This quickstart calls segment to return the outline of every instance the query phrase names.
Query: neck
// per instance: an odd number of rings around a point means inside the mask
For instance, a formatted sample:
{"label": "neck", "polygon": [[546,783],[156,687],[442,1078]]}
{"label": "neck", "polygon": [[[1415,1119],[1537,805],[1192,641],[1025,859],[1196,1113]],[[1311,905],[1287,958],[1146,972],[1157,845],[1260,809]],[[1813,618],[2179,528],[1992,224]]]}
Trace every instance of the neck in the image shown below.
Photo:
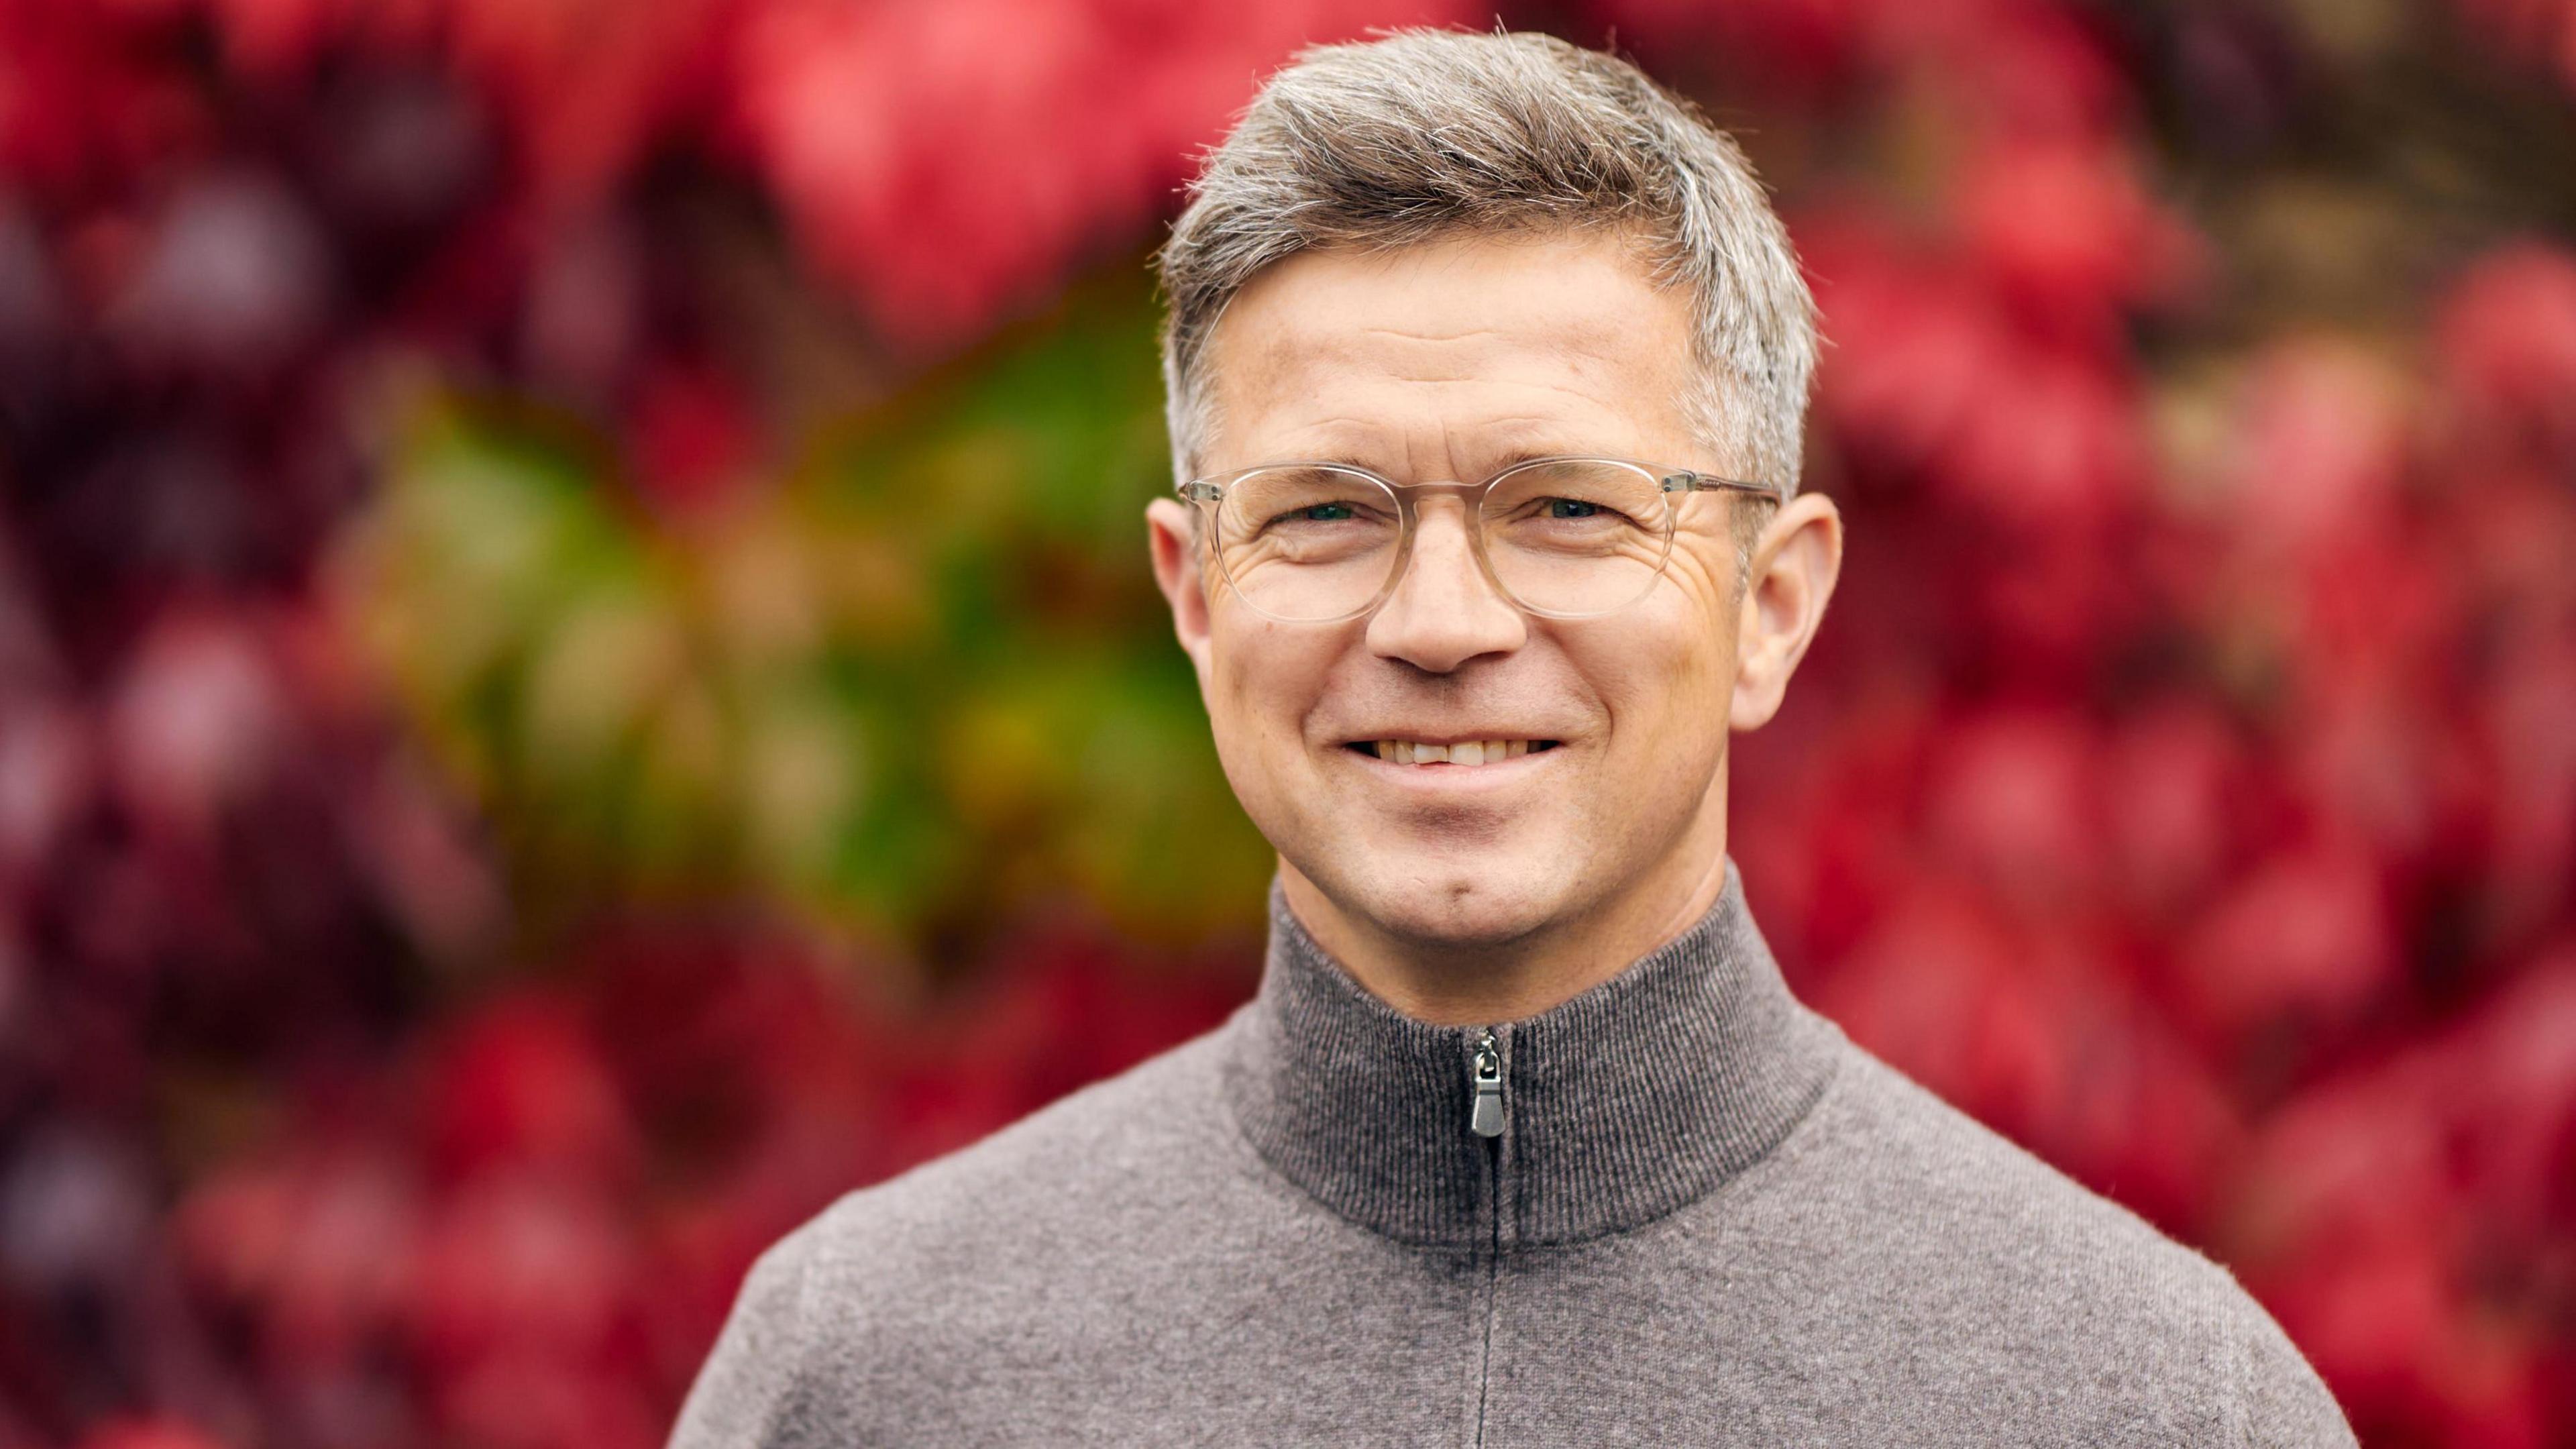
{"label": "neck", "polygon": [[1284,900],[1306,932],[1371,994],[1406,1016],[1435,1026],[1518,1020],[1567,1001],[1677,938],[1707,914],[1724,887],[1727,870],[1724,763],[1682,837],[1661,863],[1598,903],[1506,942],[1462,942],[1395,935],[1357,912],[1345,910],[1283,856],[1278,867]]}

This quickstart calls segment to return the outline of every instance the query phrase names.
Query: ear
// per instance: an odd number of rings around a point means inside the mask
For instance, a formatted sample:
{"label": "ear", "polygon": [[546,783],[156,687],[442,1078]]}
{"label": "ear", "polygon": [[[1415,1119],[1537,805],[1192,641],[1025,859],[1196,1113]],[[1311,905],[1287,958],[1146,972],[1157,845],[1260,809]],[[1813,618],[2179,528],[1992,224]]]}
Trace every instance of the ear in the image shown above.
{"label": "ear", "polygon": [[1204,688],[1210,668],[1210,609],[1201,563],[1203,558],[1191,509],[1177,498],[1158,498],[1148,503],[1146,510],[1151,558],[1156,580],[1171,606],[1177,639],[1194,664]]}
{"label": "ear", "polygon": [[1739,617],[1738,661],[1730,714],[1731,728],[1747,731],[1761,727],[1776,713],[1791,677],[1817,631],[1839,574],[1843,543],[1843,526],[1830,497],[1804,493],[1776,511],[1754,549]]}

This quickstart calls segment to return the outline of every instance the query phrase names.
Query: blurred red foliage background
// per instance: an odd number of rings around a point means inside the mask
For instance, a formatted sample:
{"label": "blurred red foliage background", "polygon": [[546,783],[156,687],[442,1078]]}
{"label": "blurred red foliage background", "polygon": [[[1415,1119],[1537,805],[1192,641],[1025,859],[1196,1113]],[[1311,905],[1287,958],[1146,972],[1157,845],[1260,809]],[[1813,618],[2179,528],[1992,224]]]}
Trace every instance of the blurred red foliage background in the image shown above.
{"label": "blurred red foliage background", "polygon": [[[1150,591],[1133,511],[1161,480],[1143,260],[1199,147],[1296,46],[1394,23],[1492,23],[1454,2],[1126,0],[0,0],[0,1448],[657,1444],[753,1253],[838,1193],[949,1149],[1214,1023],[1252,988],[1263,856],[1226,805]],[[1866,1045],[2077,1176],[2229,1263],[2285,1323],[2373,1445],[2576,1445],[2576,156],[2576,7],[2559,0],[2080,6],[2028,0],[1565,0],[1502,17],[1626,51],[1741,131],[1789,217],[1827,318],[1810,476],[1853,526],[1842,593],[1781,720],[1738,743],[1735,854],[1795,985]],[[891,474],[985,501],[925,532],[871,532]]]}

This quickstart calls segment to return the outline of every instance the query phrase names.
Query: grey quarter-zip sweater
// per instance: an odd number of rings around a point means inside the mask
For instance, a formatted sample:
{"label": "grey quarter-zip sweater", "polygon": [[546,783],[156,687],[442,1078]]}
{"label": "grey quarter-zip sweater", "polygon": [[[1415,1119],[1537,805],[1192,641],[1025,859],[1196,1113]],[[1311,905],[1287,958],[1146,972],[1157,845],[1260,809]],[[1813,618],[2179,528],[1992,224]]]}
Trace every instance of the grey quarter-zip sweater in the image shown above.
{"label": "grey quarter-zip sweater", "polygon": [[1606,981],[1534,1017],[1463,1029],[1415,1021],[1366,992],[1306,934],[1273,886],[1270,945],[1257,995],[1215,1030],[1055,1103],[969,1148],[843,1198],[760,1257],[682,1411],[673,1448],[1034,1445],[1637,1446],[1820,1445],[2306,1446],[2354,1442],[2333,1398],[2280,1329],[2224,1269],[1983,1128],[1864,1051],[1790,995],[1729,859],[1720,900],[1690,931]]}

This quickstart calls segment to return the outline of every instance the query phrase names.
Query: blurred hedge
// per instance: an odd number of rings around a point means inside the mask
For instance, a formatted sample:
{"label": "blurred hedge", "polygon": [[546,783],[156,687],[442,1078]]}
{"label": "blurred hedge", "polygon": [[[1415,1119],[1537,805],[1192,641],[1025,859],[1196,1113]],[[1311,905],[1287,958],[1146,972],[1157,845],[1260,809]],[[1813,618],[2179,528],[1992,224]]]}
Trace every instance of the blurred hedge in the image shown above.
{"label": "blurred hedge", "polygon": [[[600,0],[0,0],[0,1445],[655,1444],[753,1252],[837,1193],[943,1151],[1215,1022],[1253,987],[1266,853],[1232,806],[1144,562],[1139,504],[1166,484],[1144,259],[1199,146],[1297,44],[1400,21],[1487,22],[1446,5]],[[2576,1444],[2576,568],[2576,12],[2560,0],[2091,6],[2020,0],[1588,0],[1511,8],[1511,22],[1619,44],[1741,132],[1789,218],[1827,316],[1809,479],[1852,523],[1844,586],[1781,720],[1737,742],[1735,852],[1798,989],[1899,1067],[2236,1268],[2319,1364],[2371,1444]]]}

